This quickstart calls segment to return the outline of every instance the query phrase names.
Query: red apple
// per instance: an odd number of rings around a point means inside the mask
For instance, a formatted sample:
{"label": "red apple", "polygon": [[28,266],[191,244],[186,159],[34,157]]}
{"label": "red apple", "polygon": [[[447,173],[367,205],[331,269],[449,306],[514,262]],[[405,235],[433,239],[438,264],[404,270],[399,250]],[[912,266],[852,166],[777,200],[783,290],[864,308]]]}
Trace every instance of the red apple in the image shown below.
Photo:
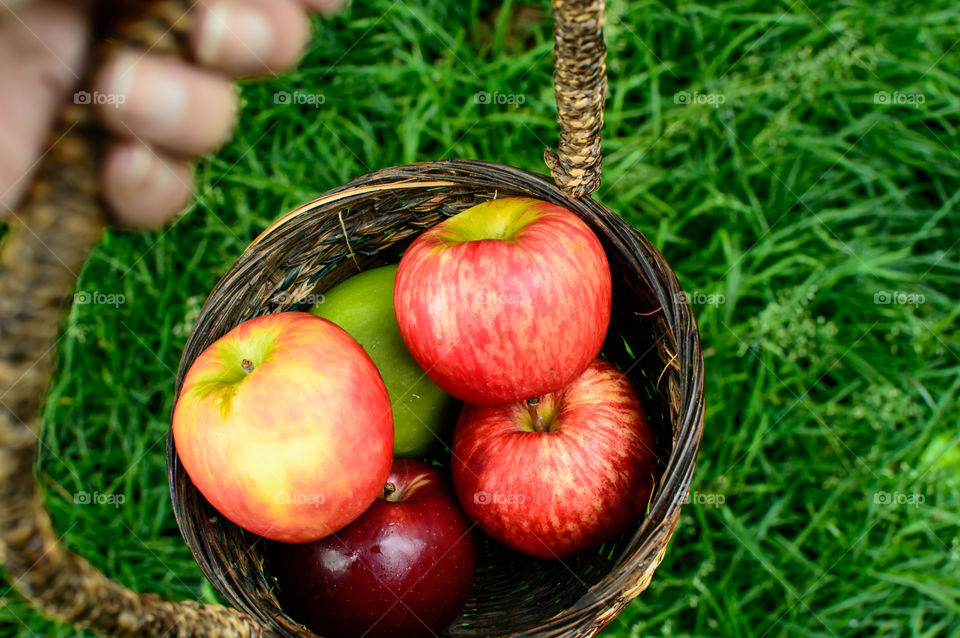
{"label": "red apple", "polygon": [[376,367],[360,345],[337,325],[308,313],[288,312],[257,317],[237,326],[205,350],[189,369],[174,411],[172,428],[179,458],[194,484],[209,502],[228,519],[253,533],[277,540],[300,543],[326,537],[355,519],[376,499],[390,471],[394,434],[389,397]]}
{"label": "red apple", "polygon": [[467,514],[490,536],[516,550],[541,558],[562,558],[588,550],[617,536],[639,518],[647,506],[656,470],[654,440],[641,402],[629,379],[608,362],[598,359],[564,389],[538,399],[491,407],[464,405],[458,421],[452,447],[452,473],[455,489]]}
{"label": "red apple", "polygon": [[512,197],[481,203],[442,222],[423,233],[410,246],[400,261],[394,292],[396,314],[402,337],[416,361],[441,388],[466,402],[481,405],[497,405],[557,391],[582,372],[599,353],[607,331],[611,307],[611,273],[598,237],[575,214],[557,205],[533,199]]}
{"label": "red apple", "polygon": [[397,459],[382,494],[367,511],[337,534],[316,542],[296,545],[275,543],[270,546],[271,571],[277,578],[282,606],[292,616],[318,634],[330,638],[380,637],[403,638],[441,635],[459,613],[469,595],[476,566],[476,552],[471,524],[459,507],[448,479],[438,469],[411,459]]}

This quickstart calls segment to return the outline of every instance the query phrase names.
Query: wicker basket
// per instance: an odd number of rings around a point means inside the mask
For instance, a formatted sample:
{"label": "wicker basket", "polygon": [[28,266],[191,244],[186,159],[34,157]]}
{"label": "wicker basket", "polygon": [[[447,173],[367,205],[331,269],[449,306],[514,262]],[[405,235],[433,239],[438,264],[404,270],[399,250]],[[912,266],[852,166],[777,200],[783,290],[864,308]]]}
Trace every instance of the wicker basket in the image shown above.
{"label": "wicker basket", "polygon": [[[481,537],[479,567],[472,596],[448,636],[592,636],[613,619],[627,603],[645,589],[663,556],[688,490],[703,426],[703,365],[694,317],[667,262],[639,231],[587,195],[599,186],[599,136],[605,87],[602,0],[555,0],[556,84],[561,135],[558,151],[545,156],[558,185],[539,175],[495,163],[472,161],[425,162],[375,171],[331,191],[278,220],[249,246],[210,294],[186,346],[177,377],[177,393],[188,368],[201,351],[239,323],[254,316],[300,308],[304,300],[365,269],[397,261],[405,248],[421,231],[474,204],[497,197],[523,195],[550,201],[574,211],[596,232],[606,251],[613,276],[613,316],[602,355],[627,373],[642,395],[656,439],[659,473],[646,515],[618,538],[597,551],[559,562],[529,558]],[[73,145],[51,154],[40,179],[59,184],[57,189],[38,189],[10,233],[3,251],[4,274],[0,281],[0,391],[15,399],[0,407],[0,552],[18,589],[46,614],[112,636],[315,636],[280,609],[260,540],[224,519],[203,499],[178,461],[172,434],[168,439],[167,456],[174,511],[183,536],[204,573],[235,610],[189,602],[170,602],[149,594],[137,594],[119,586],[61,547],[32,478],[37,408],[51,369],[49,353],[39,362],[25,360],[24,352],[49,352],[58,332],[57,316],[102,222],[96,202],[95,177],[82,153],[93,136],[80,125]],[[145,42],[176,48],[178,39],[159,34]]]}

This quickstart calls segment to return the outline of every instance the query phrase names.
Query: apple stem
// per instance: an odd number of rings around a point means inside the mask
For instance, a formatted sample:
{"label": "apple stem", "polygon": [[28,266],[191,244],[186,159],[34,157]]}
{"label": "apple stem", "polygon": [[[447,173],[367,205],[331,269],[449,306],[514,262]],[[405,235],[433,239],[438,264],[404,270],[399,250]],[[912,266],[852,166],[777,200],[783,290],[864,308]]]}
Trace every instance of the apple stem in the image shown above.
{"label": "apple stem", "polygon": [[532,422],[534,431],[543,433],[547,431],[547,428],[538,410],[538,406],[540,402],[540,397],[533,397],[526,401],[528,409]]}
{"label": "apple stem", "polygon": [[388,498],[396,492],[396,486],[391,482],[387,482],[384,487],[383,492],[383,498]]}
{"label": "apple stem", "polygon": [[243,359],[241,362],[241,366],[246,373],[249,374],[254,370],[254,366],[253,362],[248,359]]}

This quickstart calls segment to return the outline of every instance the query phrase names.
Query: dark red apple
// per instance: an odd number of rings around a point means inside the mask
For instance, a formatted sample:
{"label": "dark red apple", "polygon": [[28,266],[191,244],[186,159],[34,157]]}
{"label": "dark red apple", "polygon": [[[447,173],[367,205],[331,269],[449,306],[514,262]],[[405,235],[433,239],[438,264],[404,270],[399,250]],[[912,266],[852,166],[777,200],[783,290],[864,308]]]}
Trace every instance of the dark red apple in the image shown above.
{"label": "dark red apple", "polygon": [[471,523],[460,509],[448,479],[439,469],[411,459],[396,459],[382,495],[359,518],[335,534],[316,542],[300,544],[273,543],[270,548],[271,570],[278,580],[280,603],[291,616],[325,638],[427,637],[442,633],[458,615],[470,594],[476,565],[476,552]]}
{"label": "dark red apple", "polygon": [[517,550],[541,558],[561,558],[582,552],[616,537],[643,514],[651,493],[656,467],[654,440],[641,402],[629,379],[609,363],[598,358],[576,379],[560,391],[531,401],[491,407],[463,406],[452,443],[452,475],[456,492],[465,511],[489,536]]}

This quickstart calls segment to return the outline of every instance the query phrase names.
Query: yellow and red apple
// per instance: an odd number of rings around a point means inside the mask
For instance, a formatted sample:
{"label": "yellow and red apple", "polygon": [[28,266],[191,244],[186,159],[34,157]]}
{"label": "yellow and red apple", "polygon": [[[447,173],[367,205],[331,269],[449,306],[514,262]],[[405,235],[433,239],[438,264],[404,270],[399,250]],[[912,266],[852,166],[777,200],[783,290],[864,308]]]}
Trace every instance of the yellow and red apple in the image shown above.
{"label": "yellow and red apple", "polygon": [[513,197],[484,202],[441,222],[419,236],[403,255],[397,272],[394,297],[398,326],[412,357],[443,390],[469,403],[481,405],[503,404],[556,391],[580,374],[600,352],[607,330],[611,309],[612,287],[609,266],[599,239],[579,217],[562,207],[539,200]]}
{"label": "yellow and red apple", "polygon": [[194,484],[208,501],[229,520],[254,533],[274,540],[297,543],[317,540],[338,531],[365,511],[380,494],[391,468],[394,432],[389,397],[376,366],[355,339],[331,322],[301,311],[260,316],[238,325],[204,351],[189,369],[174,411],[172,428],[179,458]]}

